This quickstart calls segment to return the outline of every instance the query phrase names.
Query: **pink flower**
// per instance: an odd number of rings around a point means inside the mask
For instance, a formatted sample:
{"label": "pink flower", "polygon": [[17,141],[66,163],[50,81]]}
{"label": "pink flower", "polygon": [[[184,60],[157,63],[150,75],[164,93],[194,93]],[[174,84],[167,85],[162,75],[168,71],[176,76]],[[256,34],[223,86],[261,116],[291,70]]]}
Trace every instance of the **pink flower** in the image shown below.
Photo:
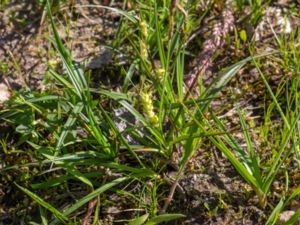
{"label": "pink flower", "polygon": [[212,59],[217,49],[223,47],[227,33],[228,33],[233,30],[234,22],[234,18],[233,14],[229,9],[225,8],[222,13],[222,22],[217,23],[214,25],[211,37],[203,43],[203,49],[200,53],[197,58],[198,58],[197,66],[186,76],[186,83],[187,87],[191,90],[195,85],[200,75],[204,73],[211,64],[212,63]]}

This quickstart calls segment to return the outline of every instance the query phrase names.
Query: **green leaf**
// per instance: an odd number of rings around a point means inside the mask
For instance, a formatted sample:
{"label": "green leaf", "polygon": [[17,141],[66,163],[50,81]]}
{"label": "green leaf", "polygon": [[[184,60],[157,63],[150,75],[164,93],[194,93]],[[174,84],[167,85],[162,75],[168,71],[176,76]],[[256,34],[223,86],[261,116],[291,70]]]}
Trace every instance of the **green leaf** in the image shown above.
{"label": "green leaf", "polygon": [[291,147],[289,150],[285,151],[290,139],[291,139],[293,132],[293,131],[295,127],[298,123],[299,119],[299,114],[294,120],[292,124],[282,142],[281,146],[276,155],[271,168],[269,169],[265,179],[264,178],[263,186],[263,190],[266,190],[263,192],[265,192],[270,189],[270,187],[281,166],[284,162],[286,160],[282,160],[281,157],[284,152],[284,158],[286,159],[289,155],[292,149]]}
{"label": "green leaf", "polygon": [[241,111],[239,109],[238,112],[240,120],[240,121],[246,142],[247,146],[248,154],[250,158],[249,162],[247,164],[251,169],[251,171],[254,176],[260,185],[261,186],[262,179],[260,171],[259,160],[259,158],[254,149],[254,147],[249,134],[247,126]]}
{"label": "green leaf", "polygon": [[[300,187],[296,188],[286,201],[284,201],[285,197],[282,197],[278,204],[276,206],[273,210],[266,223],[266,225],[274,225],[276,222],[279,216],[279,215],[285,207],[289,204],[291,200],[300,194]],[[285,223],[288,224],[294,224],[290,222],[294,222],[295,219],[297,220],[299,218],[300,214],[299,214],[295,216],[295,218],[290,218],[291,221],[286,221],[290,223]]]}
{"label": "green leaf", "polygon": [[247,40],[247,35],[245,30],[241,30],[243,31],[240,31],[240,37],[243,42],[246,42]]}
{"label": "green leaf", "polygon": [[[69,215],[73,212],[87,203],[102,193],[108,190],[122,182],[123,182],[129,179],[130,178],[122,177],[117,179],[116,179],[113,181],[102,186],[84,197],[78,201],[70,207],[64,210],[63,213],[64,216],[68,216]],[[52,225],[57,224],[58,222],[56,219],[49,224]]]}
{"label": "green leaf", "polygon": [[274,209],[273,210],[266,223],[264,224],[269,225],[274,225],[276,222],[280,213],[282,210],[284,206],[283,198],[281,198],[281,199]]}
{"label": "green leaf", "polygon": [[285,115],[284,114],[283,110],[282,110],[280,105],[269,84],[264,75],[260,69],[259,66],[254,57],[252,59],[254,64],[262,79],[269,93],[272,98],[273,102],[275,103],[276,107],[284,122],[288,129],[290,129],[291,128],[289,123]]}
{"label": "green leaf", "polygon": [[138,19],[132,15],[132,14],[122,10],[118,9],[119,8],[115,8],[99,5],[81,5],[78,7],[85,8],[83,7],[88,8],[101,8],[110,10],[115,12],[125,17],[133,23],[136,24],[138,23]]}
{"label": "green leaf", "polygon": [[57,177],[59,178],[49,180],[45,182],[41,183],[32,184],[31,187],[34,189],[45,189],[59,185],[64,182],[68,180],[69,179],[71,179],[71,176],[69,175],[64,175],[66,176]]}
{"label": "green leaf", "polygon": [[183,48],[182,53],[178,54],[178,56],[176,58],[176,74],[177,84],[178,94],[178,98],[180,102],[183,100],[184,96],[183,88],[184,88],[184,55],[184,50]]}
{"label": "green leaf", "polygon": [[93,188],[93,185],[91,181],[83,174],[73,168],[67,167],[69,166],[64,166],[64,167],[67,171],[69,173],[73,175],[74,177],[75,178],[81,181],[90,187]]}
{"label": "green leaf", "polygon": [[27,189],[18,185],[17,183],[14,183],[17,187],[25,193],[42,206],[48,210],[53,213],[54,216],[64,224],[68,221],[68,218],[56,209],[53,206],[46,202],[38,196],[33,193]]}
{"label": "green leaf", "polygon": [[162,215],[156,216],[150,219],[146,224],[147,225],[153,225],[173,220],[183,218],[186,216],[182,214],[164,214]]}
{"label": "green leaf", "polygon": [[[107,139],[102,133],[101,129],[98,126],[97,122],[96,117],[93,110],[93,101],[91,101],[92,97],[90,94],[87,81],[82,70],[78,66],[73,63],[71,55],[69,54],[67,50],[64,46],[62,41],[60,37],[52,16],[49,0],[47,0],[47,7],[48,13],[51,23],[52,28],[54,35],[54,39],[51,40],[53,44],[57,50],[63,63],[64,67],[67,72],[67,74],[73,85],[75,90],[76,95],[80,98],[84,106],[85,112],[87,114],[88,122],[88,129],[106,154],[114,156],[115,152],[113,148],[108,144]],[[65,85],[71,85],[67,82],[64,82]]]}
{"label": "green leaf", "polygon": [[82,102],[80,102],[74,107],[73,111],[67,120],[64,126],[64,128],[60,135],[59,139],[57,143],[54,156],[56,156],[59,152],[64,143],[65,138],[66,138],[68,133],[72,130],[69,129],[75,124],[76,120],[76,115],[80,113],[82,110],[84,106],[83,106]]}
{"label": "green leaf", "polygon": [[124,173],[125,172],[129,172],[131,176],[140,177],[154,177],[158,175],[150,169],[146,168],[130,167],[131,166],[122,165],[114,162],[110,162],[108,163],[98,163],[99,165],[104,166],[110,168],[112,168]]}
{"label": "green leaf", "polygon": [[122,99],[119,103],[128,110],[131,114],[135,116],[135,118],[141,122],[156,138],[159,142],[159,143],[163,144],[164,142],[164,140],[162,136],[158,130],[154,127],[145,119],[143,115],[138,112],[134,107],[127,102],[123,100]]}
{"label": "green leaf", "polygon": [[[34,189],[46,189],[52,187],[57,186],[71,179],[74,179],[74,176],[70,175],[65,175],[52,179],[48,180],[44,182],[40,183],[31,184],[31,187]],[[104,172],[98,171],[95,172],[85,173],[84,176],[87,177],[91,178],[98,177],[104,174],[102,173]]]}
{"label": "green leaf", "polygon": [[148,212],[147,214],[146,214],[135,219],[128,223],[128,225],[140,225],[144,224],[144,223],[147,219],[149,216]]}
{"label": "green leaf", "polygon": [[32,130],[33,132],[32,128],[23,124],[21,124],[16,127],[16,132],[21,133],[19,134],[27,135],[31,134]]}

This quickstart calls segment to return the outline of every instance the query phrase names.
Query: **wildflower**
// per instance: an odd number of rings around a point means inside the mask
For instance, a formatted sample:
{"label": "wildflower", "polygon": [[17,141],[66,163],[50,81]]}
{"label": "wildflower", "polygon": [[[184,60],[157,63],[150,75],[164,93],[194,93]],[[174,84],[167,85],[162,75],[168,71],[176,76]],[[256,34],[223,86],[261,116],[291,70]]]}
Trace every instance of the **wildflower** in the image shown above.
{"label": "wildflower", "polygon": [[225,43],[226,35],[233,30],[234,23],[235,19],[234,18],[233,13],[230,7],[226,7],[222,13],[222,21],[218,23],[214,24],[211,36],[205,41],[203,45],[203,49],[198,56],[197,65],[186,77],[186,83],[188,88],[191,89],[194,87],[200,76],[200,74],[204,74],[207,69],[212,63],[213,57],[218,49],[222,48]]}
{"label": "wildflower", "polygon": [[139,95],[141,96],[141,101],[143,108],[143,110],[145,114],[149,120],[153,125],[157,125],[159,120],[158,119],[157,115],[155,114],[153,105],[152,96],[151,92],[143,92]]}

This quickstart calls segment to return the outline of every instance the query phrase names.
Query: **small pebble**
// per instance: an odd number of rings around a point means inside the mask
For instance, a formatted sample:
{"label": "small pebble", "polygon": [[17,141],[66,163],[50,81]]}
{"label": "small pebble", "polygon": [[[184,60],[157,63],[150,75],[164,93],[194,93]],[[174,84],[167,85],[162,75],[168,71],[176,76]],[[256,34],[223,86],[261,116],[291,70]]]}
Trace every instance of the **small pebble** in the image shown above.
{"label": "small pebble", "polygon": [[[285,211],[283,211],[279,216],[277,223],[277,225],[281,225],[287,222],[295,213],[295,211],[289,210]],[[298,218],[298,221],[293,225],[300,225],[300,221]]]}
{"label": "small pebble", "polygon": [[2,104],[10,98],[11,94],[11,93],[8,88],[4,83],[0,83],[0,105]]}

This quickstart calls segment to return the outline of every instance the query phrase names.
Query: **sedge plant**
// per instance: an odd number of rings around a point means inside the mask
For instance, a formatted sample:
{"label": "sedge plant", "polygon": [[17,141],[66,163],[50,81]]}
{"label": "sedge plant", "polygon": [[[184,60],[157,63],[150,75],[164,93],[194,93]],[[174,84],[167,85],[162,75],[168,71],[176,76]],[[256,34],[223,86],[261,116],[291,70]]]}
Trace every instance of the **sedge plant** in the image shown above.
{"label": "sedge plant", "polygon": [[[88,5],[80,7],[99,7],[119,13],[123,17],[116,38],[112,44],[113,48],[119,48],[128,58],[128,65],[121,68],[124,81],[119,92],[96,88],[90,88],[89,78],[81,66],[74,63],[71,54],[65,47],[59,35],[52,16],[50,3],[46,4],[53,33],[52,43],[60,57],[64,69],[62,74],[52,69],[47,74],[54,80],[56,88],[40,94],[30,90],[24,94],[18,94],[11,100],[9,109],[2,111],[1,118],[14,126],[21,136],[19,146],[25,145],[34,150],[39,162],[26,163],[27,167],[39,166],[47,174],[55,174],[55,177],[31,185],[31,189],[38,190],[48,189],[68,184],[68,180],[75,179],[84,185],[89,193],[72,204],[61,209],[44,200],[28,188],[16,183],[16,186],[40,205],[41,219],[46,224],[70,223],[79,209],[93,200],[97,200],[93,224],[98,222],[100,207],[100,198],[104,192],[112,191],[135,198],[143,209],[140,213],[136,213],[134,219],[124,219],[131,224],[155,224],[184,217],[180,214],[167,214],[168,207],[173,197],[177,182],[184,174],[186,165],[202,143],[203,138],[209,138],[217,148],[221,150],[241,175],[253,188],[259,197],[261,206],[265,206],[271,185],[281,166],[292,150],[284,151],[292,137],[299,117],[299,112],[287,118],[282,111],[275,95],[272,95],[273,100],[284,121],[283,129],[284,133],[280,147],[274,157],[272,166],[262,173],[259,157],[254,150],[241,111],[240,120],[244,131],[248,152],[244,150],[226,130],[221,120],[210,111],[210,103],[235,74],[247,63],[272,53],[250,57],[223,69],[208,87],[202,87],[198,97],[191,97],[189,91],[185,90],[184,77],[185,72],[186,44],[193,30],[193,25],[199,23],[192,15],[195,7],[192,0],[185,4],[151,0],[134,3],[134,10],[128,12],[118,9],[96,5]],[[136,123],[127,118],[121,118],[126,124],[125,130],[120,130],[114,119],[113,113],[103,107],[103,102],[109,102],[113,109],[122,108],[129,112]],[[170,164],[178,170],[168,195],[159,194],[167,178],[162,176]],[[142,184],[147,195],[150,191],[151,202],[147,204],[143,203],[132,193],[126,189],[133,184]],[[120,176],[111,180],[102,179],[106,172],[100,168],[104,168]],[[212,116],[213,124],[205,117],[209,112]],[[52,215],[49,219],[43,209],[50,211]],[[19,116],[25,113],[27,119],[26,123]],[[133,144],[128,139],[128,134],[135,140]],[[129,162],[121,161],[125,154]],[[13,165],[4,170],[14,169]],[[65,173],[55,173],[62,169]],[[134,76],[139,77],[136,82]],[[45,134],[49,135],[46,141]],[[270,95],[272,90],[268,88]],[[268,83],[264,80],[267,87]]]}
{"label": "sedge plant", "polygon": [[[190,23],[194,22],[191,16],[189,15],[192,5],[190,1],[184,7],[180,6],[176,9],[167,10],[166,3],[159,3],[155,1],[141,3],[136,5],[137,16],[122,13],[127,19],[123,25],[126,29],[120,27],[120,31],[123,35],[118,35],[121,39],[115,40],[119,44],[125,42],[130,43],[132,52],[136,55],[125,76],[124,89],[130,91],[130,85],[136,88],[137,85],[140,87],[138,97],[134,95],[135,101],[141,105],[141,113],[136,109],[135,105],[125,100],[118,102],[125,108],[142,124],[142,128],[148,130],[148,135],[134,135],[143,145],[148,146],[155,150],[165,159],[174,164],[172,161],[177,159],[172,157],[178,153],[182,156],[176,161],[178,165],[178,170],[174,184],[171,188],[162,210],[164,212],[172,200],[177,183],[183,175],[187,163],[194,154],[199,148],[203,139],[207,137],[212,140],[220,140],[218,135],[228,133],[224,130],[220,130],[206,129],[210,125],[203,114],[207,113],[211,102],[215,97],[230,80],[246,63],[256,59],[274,53],[269,53],[248,58],[237,63],[223,70],[215,80],[207,88],[201,87],[202,91],[197,99],[190,96],[190,92],[184,89],[184,67],[186,52],[185,43],[188,39]],[[250,176],[246,170],[243,172],[242,163],[229,152],[226,156],[232,159],[234,166],[240,169],[242,175],[248,181],[256,185],[256,181]],[[138,74],[140,79],[140,83],[135,85],[131,79],[134,73]],[[168,27],[164,26],[168,18],[170,23],[173,27]],[[133,24],[135,29],[127,29]],[[220,147],[218,142],[214,141],[214,144]],[[219,124],[219,120],[214,122]]]}

